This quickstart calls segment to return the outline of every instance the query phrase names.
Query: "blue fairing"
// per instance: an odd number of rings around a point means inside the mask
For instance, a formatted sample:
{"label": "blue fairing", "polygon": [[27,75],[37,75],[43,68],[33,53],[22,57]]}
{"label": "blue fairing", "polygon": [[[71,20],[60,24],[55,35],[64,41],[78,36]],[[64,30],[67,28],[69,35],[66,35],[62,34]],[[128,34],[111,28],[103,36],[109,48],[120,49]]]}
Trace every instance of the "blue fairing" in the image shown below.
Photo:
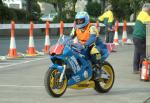
{"label": "blue fairing", "polygon": [[[89,57],[85,55],[88,53],[84,52],[82,54],[82,51],[78,49],[80,48],[81,50],[81,47],[76,48],[75,46],[74,49],[70,41],[69,43],[69,40],[66,40],[65,37],[61,37],[63,38],[60,38],[60,40],[64,40],[64,42],[59,42],[60,44],[62,43],[64,44],[64,48],[62,50],[61,54],[57,54],[53,53],[50,57],[50,58],[53,63],[54,64],[50,66],[49,69],[58,69],[59,72],[62,73],[64,69],[63,63],[64,64],[65,64],[66,69],[65,73],[68,79],[68,86],[70,86],[76,84],[85,80],[93,78],[92,77],[93,72],[90,62],[90,60],[86,57]],[[108,57],[108,51],[106,47],[102,42],[103,41],[98,41],[96,45],[98,45],[99,49],[102,51],[102,58],[105,59]],[[94,38],[91,40],[95,40],[95,35]],[[69,70],[69,72],[66,71]],[[77,44],[76,46],[78,46]],[[89,43],[90,45],[90,42]],[[56,61],[58,62],[55,62]]]}
{"label": "blue fairing", "polygon": [[104,44],[100,38],[98,38],[96,44],[98,48],[99,48],[101,52],[103,62],[109,55],[109,52],[106,45]]}
{"label": "blue fairing", "polygon": [[[65,64],[71,69],[72,69],[72,73],[68,75],[71,75],[71,76],[68,81],[68,86],[70,86],[82,81],[83,81],[92,77],[92,69],[89,64],[89,62],[84,55],[81,54],[73,50],[68,46],[70,45],[67,45],[64,47],[63,54],[59,55],[55,55],[51,56],[50,57],[51,60],[54,64],[49,67],[49,69],[53,69],[54,68],[58,69],[59,72],[62,73],[64,69],[64,67],[60,65],[54,63],[56,62],[53,62],[57,59],[58,60],[64,61]],[[86,72],[88,75],[89,76],[85,77],[84,73]],[[65,74],[67,75],[69,74]]]}

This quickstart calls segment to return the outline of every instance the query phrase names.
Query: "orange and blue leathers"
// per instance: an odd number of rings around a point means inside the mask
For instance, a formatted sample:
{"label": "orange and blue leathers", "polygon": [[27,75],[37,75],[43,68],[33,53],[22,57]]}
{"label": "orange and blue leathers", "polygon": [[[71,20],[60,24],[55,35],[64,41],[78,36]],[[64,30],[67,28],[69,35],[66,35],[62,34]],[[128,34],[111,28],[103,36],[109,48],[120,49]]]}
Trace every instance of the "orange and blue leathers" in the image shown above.
{"label": "orange and blue leathers", "polygon": [[106,59],[108,55],[108,51],[107,49],[99,38],[99,34],[97,29],[94,25],[93,26],[90,22],[87,26],[81,29],[78,29],[78,28],[74,30],[73,29],[74,33],[71,34],[74,35],[75,35],[80,43],[85,46],[87,51],[86,51],[90,56],[90,58],[95,62],[96,60],[96,62],[101,60],[101,59],[105,60],[105,57]]}

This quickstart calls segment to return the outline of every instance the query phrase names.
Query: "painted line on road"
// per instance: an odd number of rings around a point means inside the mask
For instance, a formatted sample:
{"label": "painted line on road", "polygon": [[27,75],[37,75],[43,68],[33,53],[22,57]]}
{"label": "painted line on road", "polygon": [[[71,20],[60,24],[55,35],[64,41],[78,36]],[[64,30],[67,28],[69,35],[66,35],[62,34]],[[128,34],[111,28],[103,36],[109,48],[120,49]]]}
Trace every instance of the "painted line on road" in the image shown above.
{"label": "painted line on road", "polygon": [[41,86],[43,85],[40,86],[32,85],[0,85],[0,87],[10,87],[23,88],[43,88],[44,86],[45,85]]}
{"label": "painted line on road", "polygon": [[4,65],[13,64],[15,63],[0,63],[0,65]]}
{"label": "painted line on road", "polygon": [[[26,61],[18,63],[13,63],[13,64],[0,67],[0,69],[3,68],[5,68],[18,65],[23,64],[29,63],[32,62],[42,60],[50,58],[48,57],[44,58],[42,58],[31,60]],[[11,68],[8,70],[12,69],[14,68]]]}

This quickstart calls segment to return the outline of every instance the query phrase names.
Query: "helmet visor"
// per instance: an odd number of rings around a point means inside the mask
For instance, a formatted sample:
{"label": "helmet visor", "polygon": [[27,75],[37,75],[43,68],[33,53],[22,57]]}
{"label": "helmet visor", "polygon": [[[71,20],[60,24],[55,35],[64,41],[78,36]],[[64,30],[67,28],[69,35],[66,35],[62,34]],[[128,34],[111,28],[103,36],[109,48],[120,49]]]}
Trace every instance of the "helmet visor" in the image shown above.
{"label": "helmet visor", "polygon": [[83,19],[76,19],[76,24],[78,25],[79,24],[83,24],[85,22],[85,18],[81,18]]}

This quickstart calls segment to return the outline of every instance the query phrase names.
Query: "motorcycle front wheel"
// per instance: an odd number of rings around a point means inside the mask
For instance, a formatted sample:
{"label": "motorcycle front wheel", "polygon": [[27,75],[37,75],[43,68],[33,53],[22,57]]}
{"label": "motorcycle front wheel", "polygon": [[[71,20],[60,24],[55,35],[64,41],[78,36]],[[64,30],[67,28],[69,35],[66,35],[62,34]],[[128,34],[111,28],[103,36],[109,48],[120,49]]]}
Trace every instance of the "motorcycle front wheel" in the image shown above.
{"label": "motorcycle front wheel", "polygon": [[[95,80],[95,90],[100,93],[105,93],[109,91],[112,87],[114,83],[115,76],[113,68],[111,65],[112,64],[109,64],[106,60],[102,65],[102,67],[98,69],[104,69],[101,71],[104,71],[106,76],[107,75],[108,75],[108,79],[102,78],[97,79],[99,80]],[[102,76],[102,73],[101,74]]]}
{"label": "motorcycle front wheel", "polygon": [[61,83],[60,81],[59,83],[60,73],[57,69],[53,68],[54,69],[48,69],[48,71],[46,73],[44,82],[45,86],[46,89],[49,94],[53,97],[58,97],[62,96],[65,92],[67,87],[67,80],[66,75]]}

